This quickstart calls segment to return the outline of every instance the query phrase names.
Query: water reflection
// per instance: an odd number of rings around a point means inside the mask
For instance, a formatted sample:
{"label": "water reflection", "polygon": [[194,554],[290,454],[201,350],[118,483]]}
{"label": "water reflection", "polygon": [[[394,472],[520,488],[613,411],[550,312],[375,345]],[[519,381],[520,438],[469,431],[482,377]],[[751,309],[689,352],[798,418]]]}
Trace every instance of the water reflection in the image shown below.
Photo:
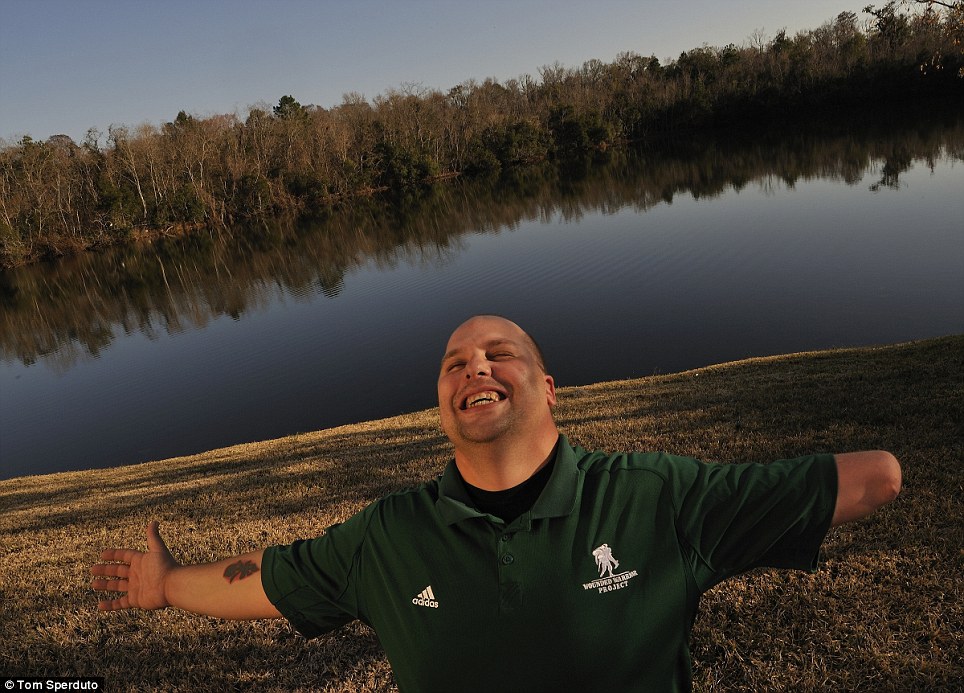
{"label": "water reflection", "polygon": [[696,139],[674,143],[656,150],[610,150],[603,160],[577,162],[562,170],[548,165],[514,172],[496,180],[468,183],[456,181],[430,188],[423,196],[402,201],[362,200],[321,220],[251,227],[241,236],[201,233],[186,239],[166,239],[147,247],[131,247],[0,273],[0,357],[30,365],[43,358],[55,371],[64,372],[80,359],[100,357],[120,334],[142,333],[148,337],[206,326],[220,315],[239,320],[248,312],[265,307],[279,295],[335,297],[342,289],[346,273],[370,263],[379,268],[394,268],[399,262],[443,264],[459,249],[462,234],[515,229],[521,222],[549,219],[558,214],[566,221],[577,221],[590,212],[614,213],[628,207],[641,212],[685,194],[699,200],[751,185],[793,187],[798,181],[821,178],[854,185],[870,170],[879,170],[880,178],[870,189],[899,188],[901,175],[917,160],[932,167],[939,158],[964,159],[964,125],[939,121],[902,130],[821,136],[813,134],[754,141]]}

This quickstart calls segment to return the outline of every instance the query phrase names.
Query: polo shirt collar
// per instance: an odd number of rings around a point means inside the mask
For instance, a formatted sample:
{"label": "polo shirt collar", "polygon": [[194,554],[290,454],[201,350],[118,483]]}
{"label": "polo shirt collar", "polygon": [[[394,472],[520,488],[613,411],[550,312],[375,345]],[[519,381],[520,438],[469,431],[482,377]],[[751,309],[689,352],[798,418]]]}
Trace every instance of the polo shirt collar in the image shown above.
{"label": "polo shirt collar", "polygon": [[[564,435],[560,434],[555,454],[554,467],[546,486],[527,515],[533,520],[547,518],[566,516],[574,510],[579,489],[580,477],[577,461],[577,454]],[[489,517],[471,506],[468,494],[458,472],[454,460],[450,460],[439,481],[439,497],[435,505],[444,523],[449,525],[474,517]]]}

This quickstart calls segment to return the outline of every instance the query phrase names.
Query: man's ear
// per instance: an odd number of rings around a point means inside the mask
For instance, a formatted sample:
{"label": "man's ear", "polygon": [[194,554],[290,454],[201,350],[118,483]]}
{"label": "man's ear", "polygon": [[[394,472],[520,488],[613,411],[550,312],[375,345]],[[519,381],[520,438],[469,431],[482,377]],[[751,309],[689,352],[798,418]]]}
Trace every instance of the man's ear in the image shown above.
{"label": "man's ear", "polygon": [[556,398],[554,380],[552,376],[546,375],[545,377],[547,402],[550,407],[554,407],[556,403]]}

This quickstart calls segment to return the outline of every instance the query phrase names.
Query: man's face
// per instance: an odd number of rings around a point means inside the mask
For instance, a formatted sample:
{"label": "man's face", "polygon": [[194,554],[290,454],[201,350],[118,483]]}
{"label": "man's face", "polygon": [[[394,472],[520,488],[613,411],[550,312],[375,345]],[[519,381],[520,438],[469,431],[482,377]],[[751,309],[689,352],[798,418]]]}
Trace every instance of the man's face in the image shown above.
{"label": "man's face", "polygon": [[442,362],[438,382],[440,417],[443,430],[457,447],[462,443],[485,443],[494,441],[507,434],[527,435],[539,432],[542,425],[552,425],[551,408],[556,402],[553,379],[544,373],[534,346],[524,331],[512,322],[495,316],[477,316],[462,324],[450,337]]}

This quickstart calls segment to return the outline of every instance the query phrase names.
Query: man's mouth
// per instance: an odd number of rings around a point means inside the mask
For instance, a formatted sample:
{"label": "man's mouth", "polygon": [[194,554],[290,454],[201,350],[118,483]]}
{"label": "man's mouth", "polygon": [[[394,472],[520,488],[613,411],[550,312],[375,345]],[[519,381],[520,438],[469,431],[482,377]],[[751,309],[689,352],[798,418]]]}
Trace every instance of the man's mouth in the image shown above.
{"label": "man's mouth", "polygon": [[475,393],[468,396],[463,403],[462,409],[469,409],[494,403],[505,399],[505,396],[495,391],[486,391]]}

